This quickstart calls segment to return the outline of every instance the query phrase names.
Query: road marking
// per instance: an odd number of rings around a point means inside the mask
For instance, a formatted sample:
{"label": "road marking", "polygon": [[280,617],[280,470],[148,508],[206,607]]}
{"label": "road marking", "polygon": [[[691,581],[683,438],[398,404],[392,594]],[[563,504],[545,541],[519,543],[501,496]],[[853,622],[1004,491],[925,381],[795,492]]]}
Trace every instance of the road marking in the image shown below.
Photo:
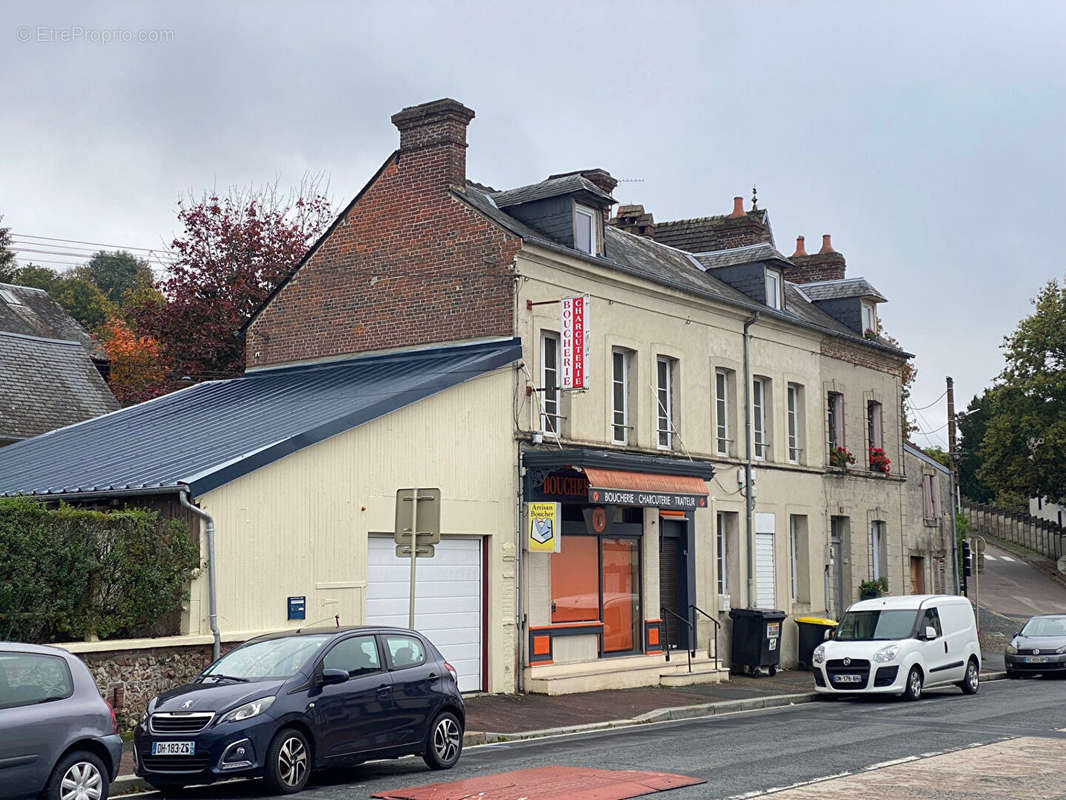
{"label": "road marking", "polygon": [[1003,560],[1009,562],[1014,562],[1012,561],[1016,560],[1009,556],[1004,555],[1004,556],[999,557]]}
{"label": "road marking", "polygon": [[786,786],[772,788],[765,790],[759,790],[730,796],[727,800],[749,800],[767,795],[773,793],[778,793],[782,792],[814,785],[846,777],[853,774],[849,771],[843,771],[843,772],[796,783]]}
{"label": "road marking", "polygon": [[[908,756],[902,758],[876,763],[864,768],[865,771],[877,770],[919,760],[920,756]],[[923,757],[930,757],[923,754]]]}
{"label": "road marking", "polygon": [[998,559],[994,556],[990,555],[986,553],[984,557],[986,561],[994,561]]}

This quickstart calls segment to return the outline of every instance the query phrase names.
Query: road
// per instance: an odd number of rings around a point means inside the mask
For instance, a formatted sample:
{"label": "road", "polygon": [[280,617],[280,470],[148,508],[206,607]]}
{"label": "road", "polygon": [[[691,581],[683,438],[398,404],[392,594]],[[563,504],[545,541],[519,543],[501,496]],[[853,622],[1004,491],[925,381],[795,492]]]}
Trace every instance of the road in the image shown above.
{"label": "road", "polygon": [[[663,800],[756,797],[775,789],[774,799],[891,797],[895,800],[923,799],[952,800],[1013,797],[1066,799],[1066,776],[1060,768],[1066,761],[1066,680],[1037,680],[987,682],[976,697],[968,697],[955,690],[930,693],[915,703],[853,699],[808,703],[783,709],[635,727],[602,732],[469,748],[456,768],[446,773],[429,773],[417,759],[373,763],[314,777],[314,784],[299,797],[308,800],[356,800],[381,791],[549,765],[611,769],[652,770],[700,777],[707,783],[662,793]],[[181,795],[198,800],[232,800],[264,796],[259,782],[233,783],[184,791]]]}
{"label": "road", "polygon": [[[1019,557],[992,545],[988,545],[985,554],[985,566],[977,581],[980,604],[1003,616],[1025,619],[1035,614],[1048,613],[1066,613],[1066,585],[1033,568]],[[970,581],[971,595],[975,584],[972,576]]]}

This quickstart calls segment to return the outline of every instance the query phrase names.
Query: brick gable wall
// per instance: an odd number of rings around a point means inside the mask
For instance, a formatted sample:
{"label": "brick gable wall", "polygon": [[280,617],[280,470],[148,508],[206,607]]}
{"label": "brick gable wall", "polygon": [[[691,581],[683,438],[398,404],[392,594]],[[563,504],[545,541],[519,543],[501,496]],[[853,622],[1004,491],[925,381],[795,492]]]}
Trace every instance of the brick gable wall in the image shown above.
{"label": "brick gable wall", "polygon": [[401,147],[343,216],[305,264],[275,296],[247,329],[246,354],[249,368],[394,348],[476,338],[513,335],[513,260],[522,242],[449,194],[465,173],[465,121],[459,126],[448,108],[428,121],[401,132]]}

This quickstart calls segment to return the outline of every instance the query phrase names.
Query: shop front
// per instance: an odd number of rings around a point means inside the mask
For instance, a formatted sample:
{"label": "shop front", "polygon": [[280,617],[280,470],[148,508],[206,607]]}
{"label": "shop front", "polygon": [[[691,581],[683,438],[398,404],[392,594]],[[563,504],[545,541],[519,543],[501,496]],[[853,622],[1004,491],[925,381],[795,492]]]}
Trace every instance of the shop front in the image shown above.
{"label": "shop front", "polygon": [[[523,603],[525,624],[524,683],[527,690],[556,694],[593,689],[658,684],[666,649],[688,650],[691,634],[688,622],[696,594],[697,514],[708,506],[707,480],[714,474],[709,463],[581,448],[530,449],[523,453],[523,497],[527,510],[526,528],[535,539],[524,554]],[[552,521],[532,518],[547,506]],[[549,524],[553,538],[546,539]]]}

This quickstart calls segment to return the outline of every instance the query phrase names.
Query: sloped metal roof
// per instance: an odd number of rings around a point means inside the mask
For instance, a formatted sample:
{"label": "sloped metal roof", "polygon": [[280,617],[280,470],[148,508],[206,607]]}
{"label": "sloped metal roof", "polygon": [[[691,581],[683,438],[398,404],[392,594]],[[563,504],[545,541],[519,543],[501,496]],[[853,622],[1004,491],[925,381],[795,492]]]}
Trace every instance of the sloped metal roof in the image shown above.
{"label": "sloped metal roof", "polygon": [[521,358],[521,342],[515,339],[251,372],[240,378],[204,383],[0,449],[0,495],[140,494],[186,487],[197,496],[298,450]]}

